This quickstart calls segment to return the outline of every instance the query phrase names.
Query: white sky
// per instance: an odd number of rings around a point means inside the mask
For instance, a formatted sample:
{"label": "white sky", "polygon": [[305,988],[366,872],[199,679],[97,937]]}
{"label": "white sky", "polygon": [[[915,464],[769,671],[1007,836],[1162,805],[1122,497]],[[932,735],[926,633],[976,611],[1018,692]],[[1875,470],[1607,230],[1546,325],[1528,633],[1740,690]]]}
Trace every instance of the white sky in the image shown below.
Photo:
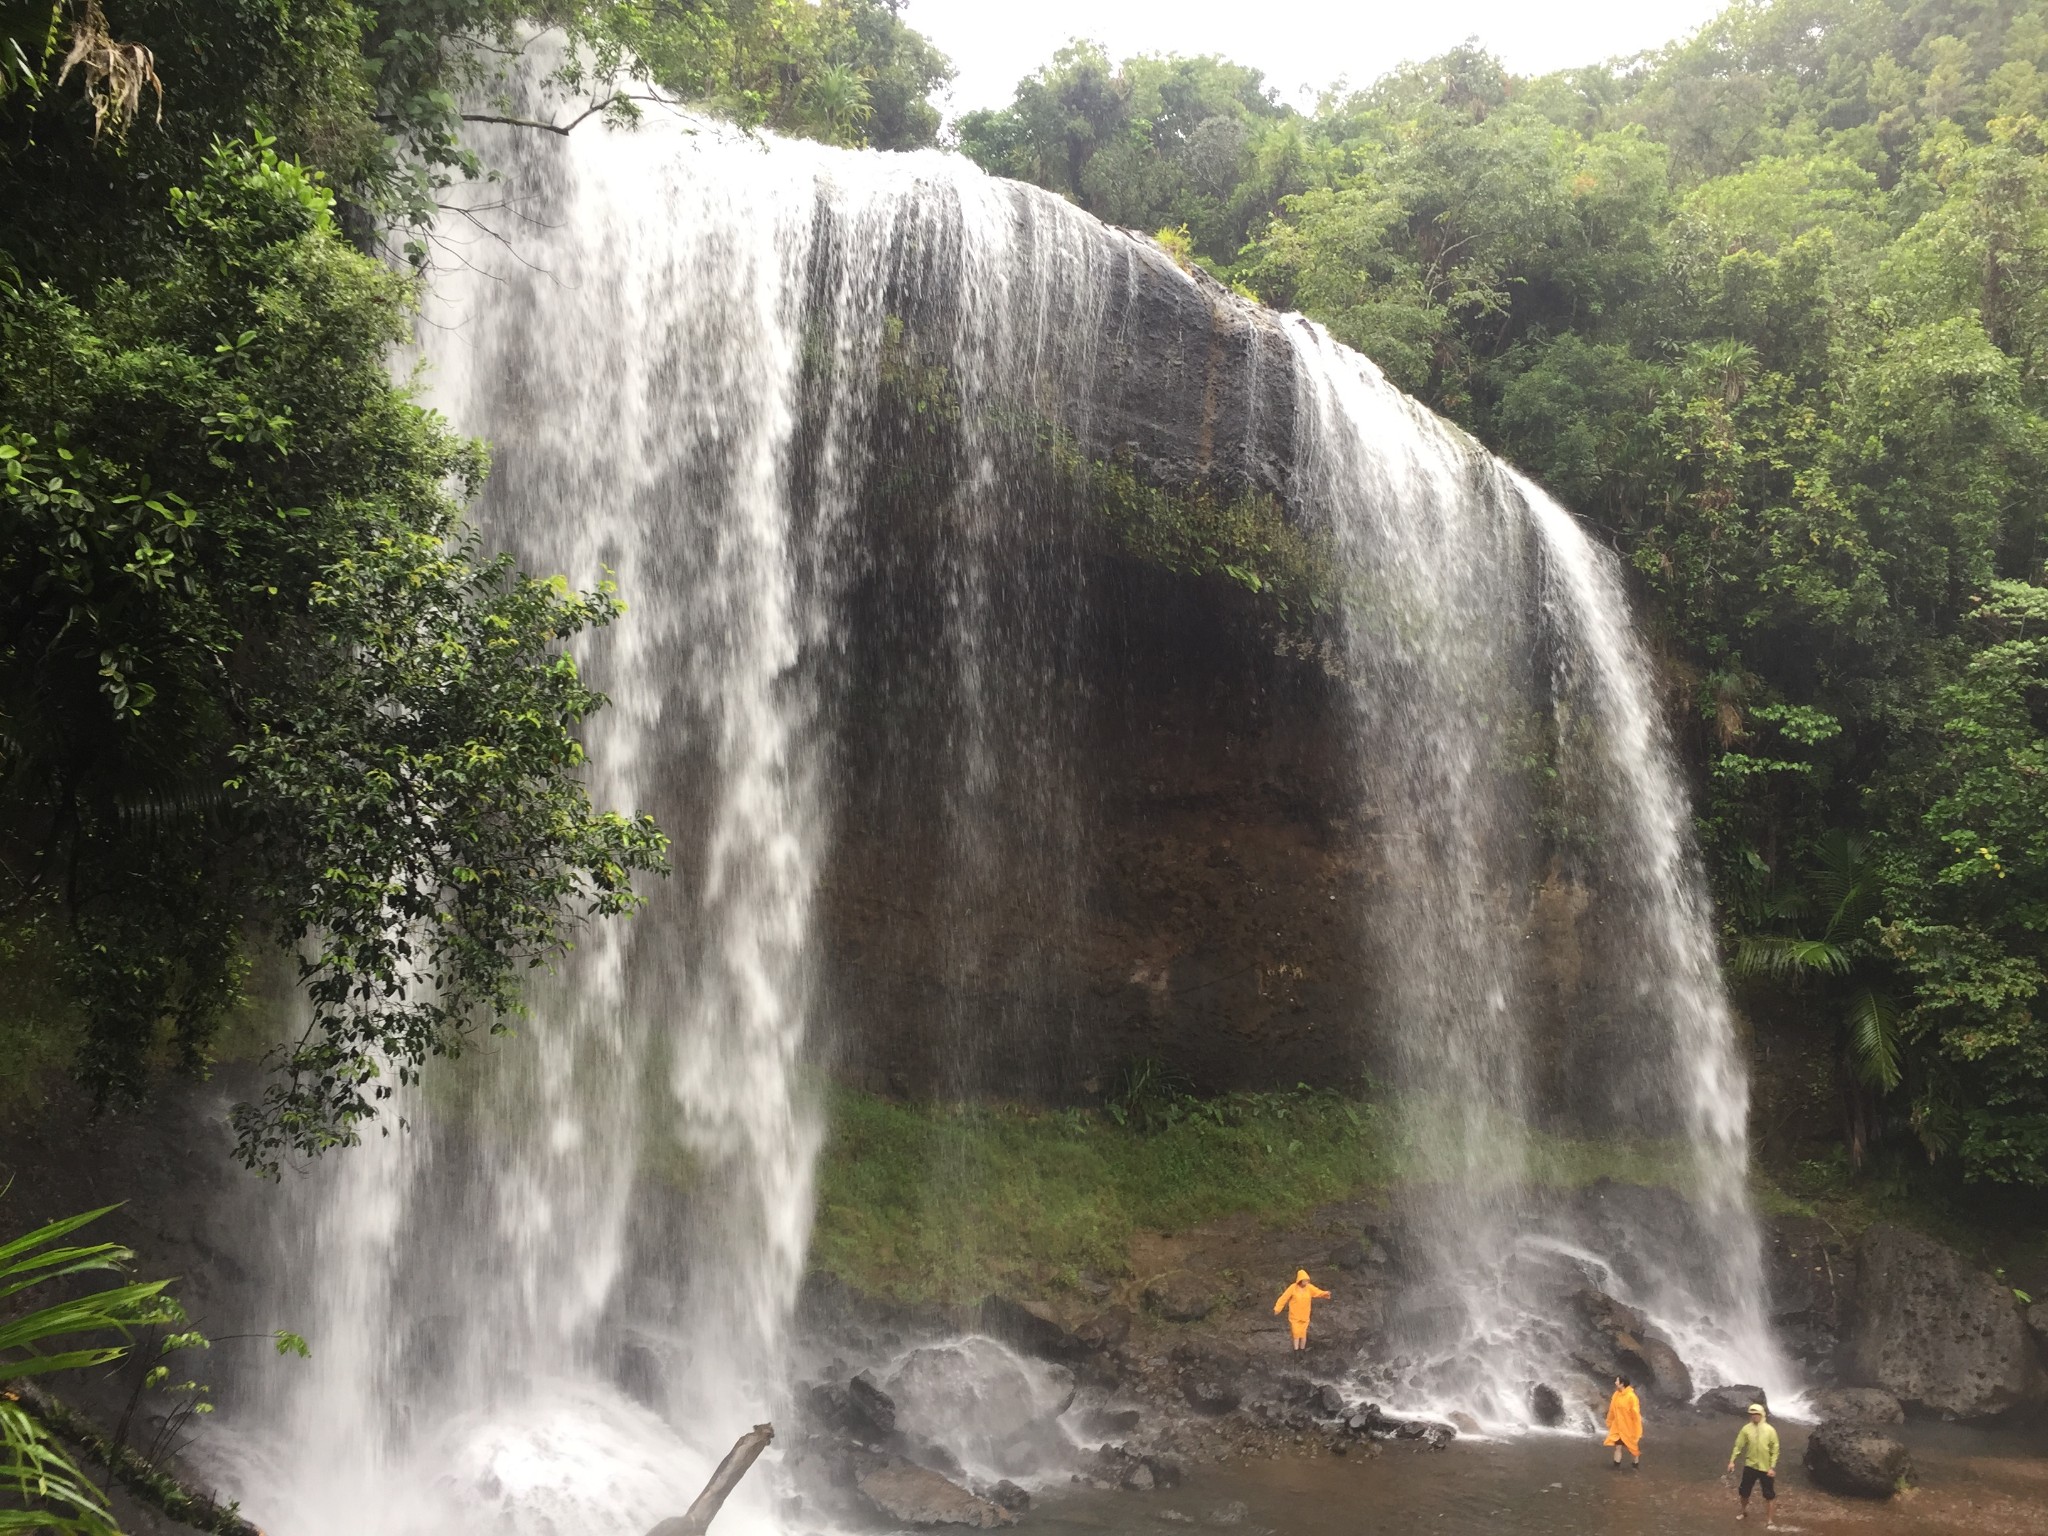
{"label": "white sky", "polygon": [[1218,54],[1260,69],[1285,98],[1301,104],[1341,76],[1362,87],[1404,61],[1428,58],[1474,35],[1515,73],[1539,73],[1641,51],[1687,35],[1725,7],[1725,0],[1326,0],[910,0],[903,17],[950,55],[959,71],[947,108],[948,119],[968,110],[1007,105],[1018,80],[1045,63],[1056,49],[1077,35],[1105,43],[1115,59],[1139,53]]}

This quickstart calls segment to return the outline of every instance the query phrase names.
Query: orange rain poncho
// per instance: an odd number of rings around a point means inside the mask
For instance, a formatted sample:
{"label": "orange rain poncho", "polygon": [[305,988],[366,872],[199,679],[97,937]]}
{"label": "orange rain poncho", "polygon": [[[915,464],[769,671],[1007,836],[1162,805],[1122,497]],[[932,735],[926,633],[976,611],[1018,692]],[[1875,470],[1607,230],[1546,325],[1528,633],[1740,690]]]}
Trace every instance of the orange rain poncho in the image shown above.
{"label": "orange rain poncho", "polygon": [[1643,1426],[1639,1396],[1632,1387],[1622,1387],[1615,1390],[1608,1407],[1606,1421],[1609,1432],[1602,1445],[1611,1446],[1618,1442],[1628,1450],[1631,1456],[1639,1458]]}
{"label": "orange rain poncho", "polygon": [[1304,1339],[1308,1329],[1314,1299],[1329,1299],[1332,1293],[1313,1285],[1306,1270],[1298,1270],[1295,1280],[1277,1299],[1273,1311],[1277,1314],[1285,1307],[1292,1336],[1297,1341]]}

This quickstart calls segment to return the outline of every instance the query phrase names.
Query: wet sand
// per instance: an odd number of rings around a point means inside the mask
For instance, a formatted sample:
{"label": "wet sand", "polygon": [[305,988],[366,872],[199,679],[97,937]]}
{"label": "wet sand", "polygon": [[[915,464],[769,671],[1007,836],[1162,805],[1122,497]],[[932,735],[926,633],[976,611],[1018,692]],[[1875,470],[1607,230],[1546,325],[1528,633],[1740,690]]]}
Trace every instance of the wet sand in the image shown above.
{"label": "wet sand", "polygon": [[[1315,1454],[1192,1469],[1181,1487],[1144,1494],[1049,1489],[1029,1518],[1031,1529],[1068,1534],[1229,1531],[1238,1536],[1358,1536],[1364,1532],[1411,1530],[1452,1536],[1628,1536],[1762,1530],[1762,1499],[1753,1496],[1749,1522],[1737,1525],[1734,1476],[1722,1473],[1738,1426],[1730,1418],[1651,1426],[1641,1471],[1613,1471],[1597,1439],[1542,1434],[1504,1442],[1463,1441],[1437,1453],[1389,1443],[1378,1456]],[[2048,1432],[1996,1432],[1917,1424],[1893,1429],[1911,1448],[1920,1474],[1919,1487],[1883,1502],[1837,1498],[1812,1486],[1800,1461],[1808,1428],[1781,1423],[1783,1443],[1776,1528],[1814,1536],[1885,1531],[1907,1536],[2038,1536],[2048,1533]]]}

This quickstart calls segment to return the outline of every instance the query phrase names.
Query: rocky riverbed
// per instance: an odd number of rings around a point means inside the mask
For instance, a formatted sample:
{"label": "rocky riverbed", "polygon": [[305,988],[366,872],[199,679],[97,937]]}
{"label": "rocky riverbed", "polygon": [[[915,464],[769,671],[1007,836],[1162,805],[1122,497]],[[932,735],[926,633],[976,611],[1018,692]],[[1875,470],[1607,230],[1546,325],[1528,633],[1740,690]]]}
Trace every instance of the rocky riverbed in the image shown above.
{"label": "rocky riverbed", "polygon": [[[1127,1276],[1093,1275],[964,1308],[908,1306],[864,1296],[829,1276],[813,1279],[800,1316],[815,1355],[797,1400],[792,1453],[799,1511],[826,1522],[959,1523],[936,1484],[925,1503],[902,1496],[895,1467],[918,1466],[972,1501],[966,1524],[1068,1523],[1205,1521],[1244,1468],[1294,1462],[1367,1469],[1300,1474],[1427,1518],[1433,1508],[1477,1520],[1469,1476],[1517,1512],[1512,1523],[1464,1529],[1562,1530],[1595,1507],[1619,1530],[1655,1509],[1679,1521],[1704,1498],[1755,1385],[1698,1389],[1671,1339],[1640,1313],[1570,1269],[1540,1271],[1529,1304],[1556,1336],[1554,1379],[1532,1384],[1524,1421],[1553,1426],[1506,1435],[1459,1412],[1395,1408],[1408,1363],[1390,1352],[1414,1290],[1402,1210],[1379,1202],[1325,1206],[1308,1224],[1278,1232],[1247,1216],[1183,1232],[1140,1234]],[[1851,1244],[1821,1223],[1790,1217],[1769,1230],[1773,1320],[1794,1341],[1810,1391],[1785,1418],[1785,1482],[1844,1529],[1881,1504],[1917,1530],[2037,1529],[2048,1513],[2048,1463],[2035,1462],[2048,1392],[2039,1334],[2009,1288],[1928,1237],[1877,1226]],[[1550,1458],[1598,1471],[1597,1418],[1617,1370],[1638,1381],[1652,1426],[1647,1492],[1610,1497],[1599,1482],[1551,1488],[1541,1475]],[[1659,1219],[1640,1208],[1677,1197],[1599,1182],[1560,1198],[1559,1221],[1595,1229],[1623,1206],[1635,1224]],[[1308,1351],[1293,1353],[1270,1296],[1299,1263],[1335,1294],[1319,1306]],[[1255,1485],[1284,1492],[1291,1474],[1256,1473]],[[1675,1473],[1674,1441],[1691,1470]]]}

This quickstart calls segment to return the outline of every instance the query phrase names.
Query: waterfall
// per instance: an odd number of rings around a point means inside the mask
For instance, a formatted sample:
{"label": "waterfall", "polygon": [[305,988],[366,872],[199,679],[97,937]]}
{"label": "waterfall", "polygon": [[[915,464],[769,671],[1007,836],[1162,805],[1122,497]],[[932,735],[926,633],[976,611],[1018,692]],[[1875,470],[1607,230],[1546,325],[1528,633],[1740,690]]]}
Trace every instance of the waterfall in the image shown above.
{"label": "waterfall", "polygon": [[[1435,1307],[1399,1321],[1412,1354],[1396,1393],[1516,1423],[1550,1345],[1497,1270],[1517,1244],[1562,1253],[1578,1240],[1521,1192],[1558,1087],[1559,1001],[1541,996],[1530,893],[1553,880],[1599,905],[1610,941],[1591,1053],[1564,1057],[1573,1111],[1601,1129],[1679,1146],[1698,1217],[1681,1253],[1583,1253],[1715,1378],[1770,1368],[1757,1239],[1744,1188],[1745,1097],[1679,785],[1614,564],[1561,509],[1315,328],[1203,288],[1154,247],[947,155],[867,155],[771,141],[658,112],[635,134],[500,135],[481,146],[504,173],[468,218],[446,222],[420,349],[427,398],[495,451],[479,523],[529,568],[618,583],[630,610],[582,659],[612,702],[590,729],[595,799],[654,811],[674,838],[676,869],[635,919],[599,930],[533,992],[531,1016],[394,1102],[409,1128],[294,1178],[266,1216],[278,1238],[267,1287],[315,1344],[315,1361],[217,1438],[250,1512],[280,1536],[565,1531],[634,1535],[681,1508],[741,1428],[785,1411],[792,1316],[804,1269],[825,1067],[858,1056],[836,914],[936,868],[931,919],[904,920],[903,950],[952,987],[918,1022],[940,1092],[1073,1092],[1075,1017],[1046,960],[1082,943],[1093,800],[1078,763],[1089,686],[1082,655],[1097,606],[1086,481],[1046,467],[1049,451],[1145,451],[1128,436],[1158,294],[1213,311],[1209,396],[1182,403],[1203,453],[1253,466],[1334,549],[1340,599],[1325,650],[1346,702],[1360,813],[1389,857],[1362,920],[1395,983],[1378,1008],[1433,1214],[1413,1227]],[[783,1529],[771,1459],[722,1517],[721,1530]],[[1243,344],[1245,364],[1219,386],[1213,358]],[[997,890],[1027,916],[996,923]]]}

